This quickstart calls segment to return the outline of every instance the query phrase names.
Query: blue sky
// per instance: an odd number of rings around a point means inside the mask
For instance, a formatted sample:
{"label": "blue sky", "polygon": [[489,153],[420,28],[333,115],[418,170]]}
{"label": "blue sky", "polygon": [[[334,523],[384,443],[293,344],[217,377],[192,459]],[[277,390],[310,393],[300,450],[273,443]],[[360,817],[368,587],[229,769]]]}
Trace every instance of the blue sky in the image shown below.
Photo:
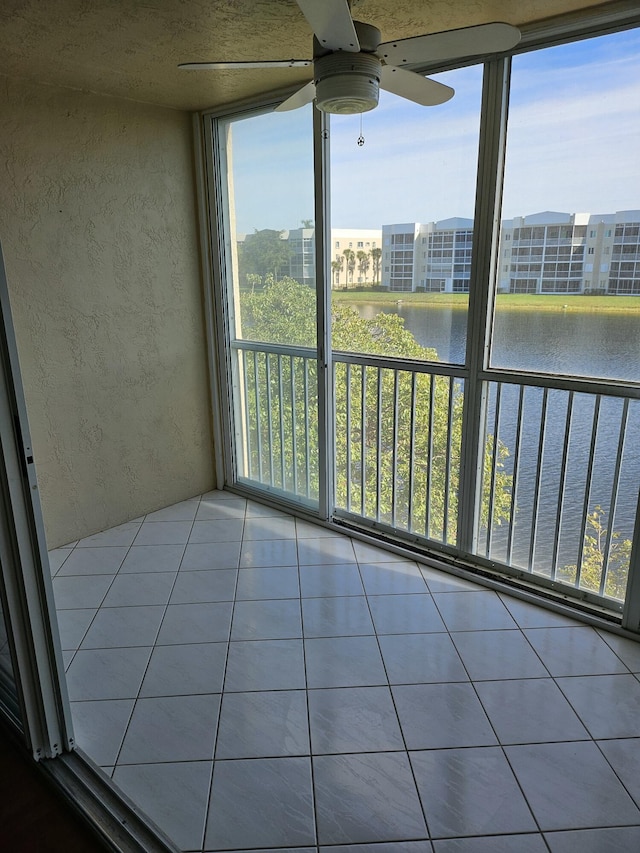
{"label": "blue sky", "polygon": [[[547,210],[601,213],[640,207],[640,30],[635,30],[518,56],[513,63],[503,214],[504,218]],[[359,148],[360,116],[331,117],[331,190],[333,227],[374,228],[390,222],[430,221],[456,216],[473,217],[481,83],[481,69],[473,67],[433,76],[456,89],[454,99],[438,107],[423,108],[382,92],[378,108],[361,116],[365,145]],[[264,115],[234,123],[234,178],[238,232],[298,226],[302,219],[313,218],[311,106],[291,113]]]}

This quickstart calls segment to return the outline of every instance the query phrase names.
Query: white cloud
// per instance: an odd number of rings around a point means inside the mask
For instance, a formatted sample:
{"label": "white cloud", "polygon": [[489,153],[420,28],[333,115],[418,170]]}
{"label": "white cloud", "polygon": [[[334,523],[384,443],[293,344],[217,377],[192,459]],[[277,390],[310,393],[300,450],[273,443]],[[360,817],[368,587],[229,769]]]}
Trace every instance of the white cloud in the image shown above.
{"label": "white cloud", "polygon": [[573,48],[581,61],[569,67],[520,67],[514,62],[512,106],[510,113],[503,212],[506,217],[550,209],[572,212],[607,212],[640,207],[640,177],[637,152],[640,147],[640,62],[636,55],[617,54],[596,65],[583,61],[589,45],[585,43]]}
{"label": "white cloud", "polygon": [[364,147],[359,148],[356,143],[359,132],[359,118],[333,120],[331,139],[332,161],[332,221],[338,227],[377,227],[390,222],[440,219],[455,215],[472,216],[478,140],[481,76],[478,68],[460,70],[457,81],[454,72],[438,77],[456,89],[455,99],[439,107],[423,108],[383,92],[379,108],[374,112],[363,116]]}
{"label": "white cloud", "polygon": [[[600,212],[640,207],[640,175],[637,152],[640,148],[640,33],[634,30],[515,57],[514,61],[503,216],[521,215],[547,209]],[[470,67],[435,76],[457,90],[454,99],[436,108],[423,108],[382,92],[379,108],[361,117],[365,146],[359,148],[360,116],[336,117],[331,122],[331,163],[333,222],[336,227],[378,227],[385,223],[473,216],[481,81],[480,68]],[[293,113],[268,115],[242,122],[233,130],[239,229],[296,227],[303,218],[313,217],[311,107]]]}

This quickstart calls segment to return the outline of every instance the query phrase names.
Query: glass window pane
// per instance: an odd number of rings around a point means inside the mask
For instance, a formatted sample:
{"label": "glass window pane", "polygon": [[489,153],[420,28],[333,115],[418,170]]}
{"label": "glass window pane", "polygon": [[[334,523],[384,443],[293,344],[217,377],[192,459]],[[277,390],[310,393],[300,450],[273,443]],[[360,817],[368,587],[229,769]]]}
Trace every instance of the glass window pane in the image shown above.
{"label": "glass window pane", "polygon": [[502,233],[491,366],[550,373],[639,381],[638,362],[640,351],[640,162],[637,153],[640,148],[640,32],[633,30],[516,56],[513,61],[504,192]]}
{"label": "glass window pane", "polygon": [[[332,282],[334,312],[333,339],[334,349],[462,364],[465,359],[467,312],[472,242],[482,69],[476,66],[433,76],[457,91],[451,101],[429,109],[382,91],[378,108],[361,116],[331,116]],[[377,242],[368,252],[355,248],[361,240]]]}
{"label": "glass window pane", "polygon": [[218,139],[224,186],[223,206],[230,344],[231,390],[234,418],[236,478],[315,506],[318,499],[318,425],[314,198],[312,106],[291,112],[253,114],[220,122]]}
{"label": "glass window pane", "polygon": [[228,298],[232,320],[232,336],[237,339],[316,347],[315,292],[314,176],[313,171],[312,106],[290,112],[256,114],[220,123],[221,158],[224,169],[228,199],[226,218],[227,277],[230,284]]}

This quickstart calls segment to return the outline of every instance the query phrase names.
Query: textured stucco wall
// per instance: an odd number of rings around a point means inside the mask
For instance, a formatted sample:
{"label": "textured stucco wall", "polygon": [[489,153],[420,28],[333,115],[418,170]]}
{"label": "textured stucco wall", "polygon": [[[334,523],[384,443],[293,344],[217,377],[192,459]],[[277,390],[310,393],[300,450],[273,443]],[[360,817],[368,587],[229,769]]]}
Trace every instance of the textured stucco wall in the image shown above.
{"label": "textured stucco wall", "polygon": [[0,227],[49,547],[54,547],[210,488],[213,479],[208,387],[191,150],[191,122],[188,114],[122,100],[0,78]]}

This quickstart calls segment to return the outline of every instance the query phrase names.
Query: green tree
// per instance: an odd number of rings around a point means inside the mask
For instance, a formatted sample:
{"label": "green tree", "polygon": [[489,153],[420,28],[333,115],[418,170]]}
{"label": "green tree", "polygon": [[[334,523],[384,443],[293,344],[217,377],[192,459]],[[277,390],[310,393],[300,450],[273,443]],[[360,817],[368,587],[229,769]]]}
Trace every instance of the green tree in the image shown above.
{"label": "green tree", "polygon": [[[463,394],[460,384],[441,376],[352,365],[337,362],[335,376],[336,498],[338,505],[395,526],[442,541],[456,542]],[[261,386],[260,398],[249,393],[249,438],[255,471],[258,466],[258,444],[266,458],[266,448],[271,447],[276,481],[270,484],[283,488],[305,481],[300,465],[301,447],[317,467],[317,436],[308,437],[303,426],[307,412],[310,424],[317,422],[317,399],[309,391],[317,380],[315,360],[306,364],[263,354],[261,362],[249,361],[248,387]],[[242,295],[244,313],[253,339],[309,347],[315,347],[315,293],[309,288],[288,278],[269,282],[262,292]],[[332,326],[333,347],[337,350],[421,360],[438,360],[435,350],[422,347],[405,327],[399,315],[382,313],[371,319],[362,319],[353,308],[338,303],[333,309]],[[494,524],[509,514],[511,479],[502,471],[506,448],[498,446]],[[491,466],[493,447],[490,438],[485,455],[485,482]],[[317,494],[317,468],[312,474],[311,494]],[[488,496],[483,497],[483,517],[486,523]]]}
{"label": "green tree", "polygon": [[[596,505],[593,511],[588,514],[584,540],[579,582],[580,588],[599,593],[605,565],[606,547],[608,534],[607,513],[600,505]],[[612,531],[603,594],[622,601],[625,597],[632,543],[629,539],[622,539],[619,531]],[[577,564],[562,567],[558,574],[559,578],[574,585],[577,578]]]}
{"label": "green tree", "polygon": [[263,229],[247,235],[243,241],[238,243],[238,258],[239,280],[241,288],[255,284],[255,279],[251,280],[248,276],[259,276],[263,282],[270,273],[275,279],[287,269],[292,255],[291,249],[287,241],[283,237],[284,232],[271,229]]}
{"label": "green tree", "polygon": [[370,252],[373,270],[374,284],[379,284],[380,280],[381,260],[382,256],[382,252],[381,248],[373,247]]}
{"label": "green tree", "polygon": [[261,276],[256,274],[250,273],[246,273],[246,280],[247,284],[250,288],[252,293],[256,292],[255,291],[256,287],[261,287],[263,280]]}
{"label": "green tree", "polygon": [[[273,354],[256,352],[241,355],[244,374],[242,386],[245,414],[245,457],[248,477],[278,488],[314,498],[318,495],[319,448],[316,425],[318,421],[316,361],[297,357],[285,358]],[[316,294],[312,288],[287,277],[277,281],[268,275],[263,291],[240,294],[244,336],[250,340],[313,348],[316,344]]]}
{"label": "green tree", "polygon": [[366,279],[366,275],[370,266],[371,261],[369,253],[362,250],[358,250],[356,254],[358,267],[358,271],[363,283]]}
{"label": "green tree", "polygon": [[268,274],[264,288],[260,291],[242,294],[241,301],[243,324],[243,332],[249,339],[272,343],[295,345],[309,347],[315,346],[316,332],[316,297],[313,289],[287,276],[277,281]]}

